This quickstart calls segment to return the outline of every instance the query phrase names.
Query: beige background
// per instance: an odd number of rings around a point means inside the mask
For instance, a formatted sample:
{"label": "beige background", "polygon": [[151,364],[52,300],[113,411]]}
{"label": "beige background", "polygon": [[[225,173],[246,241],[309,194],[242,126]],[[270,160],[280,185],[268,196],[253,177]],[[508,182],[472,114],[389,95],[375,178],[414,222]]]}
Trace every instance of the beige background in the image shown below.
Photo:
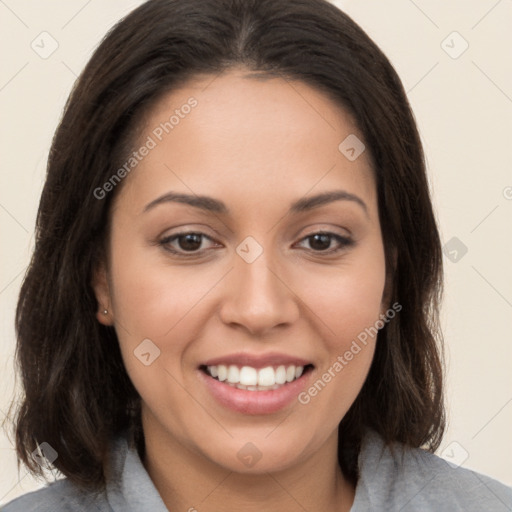
{"label": "beige background", "polygon": [[[512,164],[510,137],[512,133],[512,0],[435,1],[409,0],[349,0],[335,2],[358,22],[390,58],[402,79],[415,112],[426,151],[436,210],[440,223],[443,245],[455,237],[468,248],[464,255],[450,242],[445,257],[446,293],[443,315],[448,360],[447,391],[450,425],[439,453],[457,464],[476,470],[512,485],[512,368],[512,243]],[[0,29],[2,64],[0,71],[1,149],[0,225],[2,234],[0,288],[1,333],[0,346],[0,421],[3,417],[14,388],[13,362],[14,346],[13,316],[20,285],[33,245],[33,227],[51,139],[72,84],[101,38],[112,25],[141,2],[134,0],[59,0],[35,2],[28,0],[0,0]],[[8,439],[0,433],[0,505],[39,486],[22,468],[18,474],[14,453]],[[33,40],[42,47],[41,37],[45,38],[44,49],[50,50],[53,37],[59,47],[45,59],[30,47]],[[52,36],[38,36],[45,30]]]}

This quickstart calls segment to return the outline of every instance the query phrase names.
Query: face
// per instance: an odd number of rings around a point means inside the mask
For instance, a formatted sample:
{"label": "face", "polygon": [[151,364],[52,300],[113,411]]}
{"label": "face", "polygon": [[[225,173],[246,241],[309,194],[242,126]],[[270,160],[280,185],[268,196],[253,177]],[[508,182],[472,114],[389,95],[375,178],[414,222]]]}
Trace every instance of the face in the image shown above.
{"label": "face", "polygon": [[[144,428],[204,460],[238,472],[261,472],[287,468],[322,450],[335,450],[337,426],[356,398],[366,378],[374,351],[376,335],[360,334],[375,325],[388,306],[383,302],[386,272],[375,185],[368,153],[338,149],[344,138],[363,137],[347,113],[320,92],[302,83],[276,78],[264,80],[246,77],[248,72],[240,68],[220,76],[201,76],[163,98],[145,119],[145,131],[140,141],[136,166],[125,176],[112,210],[108,265],[96,275],[95,288],[101,311],[106,306],[109,315],[97,314],[101,322],[115,326],[127,371],[142,399]],[[246,456],[262,456],[253,466]]]}

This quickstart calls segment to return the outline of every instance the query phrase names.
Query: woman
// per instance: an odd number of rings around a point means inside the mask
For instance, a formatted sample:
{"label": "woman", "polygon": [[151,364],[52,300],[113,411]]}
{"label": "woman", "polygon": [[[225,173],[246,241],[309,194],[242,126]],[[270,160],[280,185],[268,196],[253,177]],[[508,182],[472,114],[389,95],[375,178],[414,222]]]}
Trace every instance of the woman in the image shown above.
{"label": "woman", "polygon": [[449,465],[434,454],[444,432],[442,365],[438,311],[442,282],[442,257],[418,133],[401,83],[386,57],[351,19],[324,0],[151,0],[132,12],[109,33],[91,59],[72,92],[53,142],[37,223],[35,254],[21,290],[17,313],[18,355],[26,396],[15,418],[18,456],[37,475],[50,462],[67,478],[13,501],[4,510],[244,510],[505,510],[512,505],[512,489],[486,476]]}

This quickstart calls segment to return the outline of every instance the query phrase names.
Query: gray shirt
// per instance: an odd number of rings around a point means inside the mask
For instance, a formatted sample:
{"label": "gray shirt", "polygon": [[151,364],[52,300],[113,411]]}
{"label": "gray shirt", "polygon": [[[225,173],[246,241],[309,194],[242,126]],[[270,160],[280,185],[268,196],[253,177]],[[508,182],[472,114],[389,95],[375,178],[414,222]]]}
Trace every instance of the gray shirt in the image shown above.
{"label": "gray shirt", "polygon": [[[360,475],[351,512],[375,511],[468,512],[499,512],[512,511],[512,488],[479,473],[450,464],[440,457],[420,449],[414,449],[395,443],[396,450],[391,451],[376,432],[370,430],[364,438],[358,461],[360,470]],[[65,512],[69,511],[116,512],[164,512],[168,511],[141,461],[137,451],[125,434],[116,438],[112,445],[112,466],[107,478],[106,492],[97,495],[78,489],[66,479],[58,480],[41,489],[21,496],[3,507],[1,512]]]}

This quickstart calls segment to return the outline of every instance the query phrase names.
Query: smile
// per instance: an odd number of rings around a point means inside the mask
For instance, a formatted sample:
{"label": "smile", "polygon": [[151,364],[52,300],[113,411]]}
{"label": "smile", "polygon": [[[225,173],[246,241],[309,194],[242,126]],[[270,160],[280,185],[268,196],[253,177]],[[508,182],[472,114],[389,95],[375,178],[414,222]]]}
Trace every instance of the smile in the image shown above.
{"label": "smile", "polygon": [[288,383],[292,382],[301,377],[305,370],[307,370],[313,365],[300,366],[290,365],[268,366],[259,369],[249,366],[226,365],[220,364],[219,365],[205,366],[201,368],[204,371],[211,377],[219,381],[236,388],[249,391],[261,391],[276,390]]}
{"label": "smile", "polygon": [[253,362],[254,366],[250,366],[248,361],[236,364],[232,361],[228,364],[222,364],[223,360],[219,358],[214,364],[203,364],[198,369],[197,375],[208,393],[219,406],[237,413],[248,415],[263,415],[276,413],[297,402],[297,397],[304,389],[312,378],[314,366],[310,364],[299,365],[296,360],[294,365],[289,362],[285,364],[274,364],[267,360],[264,364],[260,361]]}

